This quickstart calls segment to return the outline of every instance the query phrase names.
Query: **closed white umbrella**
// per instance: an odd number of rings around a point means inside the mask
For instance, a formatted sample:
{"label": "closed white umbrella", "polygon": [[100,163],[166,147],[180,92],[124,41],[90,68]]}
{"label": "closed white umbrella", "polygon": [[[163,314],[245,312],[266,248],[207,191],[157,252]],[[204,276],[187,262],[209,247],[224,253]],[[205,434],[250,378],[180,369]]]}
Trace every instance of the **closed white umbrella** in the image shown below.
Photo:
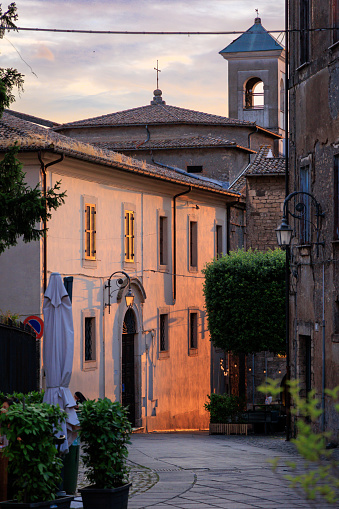
{"label": "closed white umbrella", "polygon": [[66,422],[62,424],[62,431],[58,435],[64,434],[67,438],[59,450],[62,452],[68,452],[68,448],[76,437],[75,427],[79,425],[79,421],[77,417],[75,409],[76,403],[71,393],[69,388],[72,372],[74,345],[74,333],[71,303],[61,277],[59,273],[52,273],[44,297],[44,302],[43,306],[44,320],[43,360],[46,377],[46,389],[44,397],[44,402],[55,405],[59,405],[67,414]]}

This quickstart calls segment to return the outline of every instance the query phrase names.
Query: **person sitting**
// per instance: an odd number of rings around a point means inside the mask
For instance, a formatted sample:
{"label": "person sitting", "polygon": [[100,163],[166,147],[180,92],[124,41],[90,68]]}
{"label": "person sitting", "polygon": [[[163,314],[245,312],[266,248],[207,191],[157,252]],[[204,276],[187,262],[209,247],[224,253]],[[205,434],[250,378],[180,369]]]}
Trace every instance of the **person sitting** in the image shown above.
{"label": "person sitting", "polygon": [[85,397],[81,392],[77,391],[74,395],[74,399],[75,399],[77,404],[75,408],[77,411],[79,408],[79,404],[81,404],[88,400]]}

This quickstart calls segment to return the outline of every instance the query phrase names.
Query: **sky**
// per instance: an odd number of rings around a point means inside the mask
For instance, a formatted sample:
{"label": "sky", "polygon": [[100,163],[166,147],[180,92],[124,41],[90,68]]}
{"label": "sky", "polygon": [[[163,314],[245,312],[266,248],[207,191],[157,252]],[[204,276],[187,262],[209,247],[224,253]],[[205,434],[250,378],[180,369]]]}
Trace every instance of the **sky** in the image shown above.
{"label": "sky", "polygon": [[[228,116],[227,75],[227,61],[217,54],[239,35],[109,35],[22,31],[16,32],[10,31],[0,42],[0,67],[14,67],[25,76],[24,91],[12,106],[14,110],[62,123],[88,118],[149,104],[153,97],[153,91],[156,87],[156,72],[154,68],[159,60],[159,87],[167,104],[224,116]],[[257,8],[263,25],[268,30],[284,30],[284,0],[223,0],[16,0],[18,11],[17,27],[63,29],[141,31],[227,31],[247,30],[253,24]],[[284,43],[280,34],[272,34]],[[4,10],[10,1],[1,4]]]}

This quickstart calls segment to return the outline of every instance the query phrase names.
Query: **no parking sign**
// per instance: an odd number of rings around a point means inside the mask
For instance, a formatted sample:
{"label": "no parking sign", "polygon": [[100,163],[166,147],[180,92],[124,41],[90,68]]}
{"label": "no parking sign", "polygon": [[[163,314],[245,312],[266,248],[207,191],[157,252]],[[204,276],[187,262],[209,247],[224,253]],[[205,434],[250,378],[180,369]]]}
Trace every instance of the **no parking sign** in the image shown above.
{"label": "no parking sign", "polygon": [[43,334],[44,325],[43,321],[40,317],[32,315],[26,318],[23,323],[26,324],[28,323],[34,330],[36,333],[37,340],[41,338]]}

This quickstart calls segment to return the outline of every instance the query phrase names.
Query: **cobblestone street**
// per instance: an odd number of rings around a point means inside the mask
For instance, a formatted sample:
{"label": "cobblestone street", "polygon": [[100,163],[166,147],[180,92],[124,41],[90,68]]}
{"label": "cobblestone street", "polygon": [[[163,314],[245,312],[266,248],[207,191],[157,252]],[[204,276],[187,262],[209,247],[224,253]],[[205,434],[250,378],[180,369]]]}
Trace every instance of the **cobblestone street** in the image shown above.
{"label": "cobblestone street", "polygon": [[[149,507],[160,509],[282,509],[305,508],[323,509],[333,507],[320,500],[313,502],[307,501],[302,491],[292,490],[284,477],[292,471],[286,465],[292,461],[296,463],[298,473],[302,472],[304,467],[303,462],[292,442],[286,442],[285,435],[211,436],[206,432],[196,433],[140,434],[132,436],[128,463],[130,467],[130,480],[132,484],[130,491],[129,509],[141,509]],[[84,466],[80,464],[78,480],[78,488],[88,484],[84,471]],[[272,471],[268,460],[279,457],[279,465],[276,471]],[[77,496],[72,504],[73,508],[82,508],[81,497]],[[333,450],[334,458],[339,459],[339,449]]]}

